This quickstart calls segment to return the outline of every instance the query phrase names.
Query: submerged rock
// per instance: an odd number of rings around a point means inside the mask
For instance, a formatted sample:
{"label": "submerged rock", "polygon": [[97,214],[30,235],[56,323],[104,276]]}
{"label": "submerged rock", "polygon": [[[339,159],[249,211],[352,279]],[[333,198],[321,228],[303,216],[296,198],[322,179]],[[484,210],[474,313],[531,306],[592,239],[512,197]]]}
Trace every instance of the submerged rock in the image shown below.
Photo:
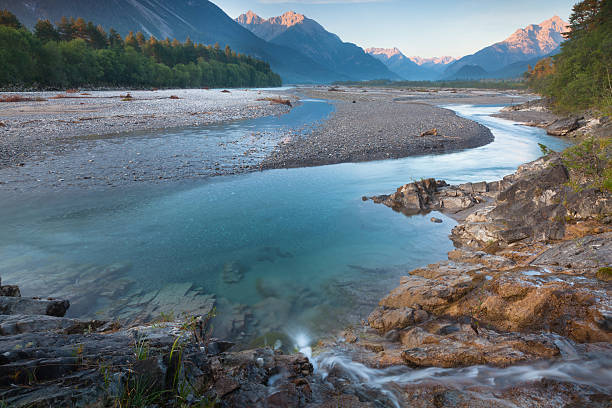
{"label": "submerged rock", "polygon": [[244,275],[247,270],[248,269],[236,261],[226,263],[223,267],[222,274],[221,274],[223,282],[230,284],[234,284],[240,282],[244,277]]}

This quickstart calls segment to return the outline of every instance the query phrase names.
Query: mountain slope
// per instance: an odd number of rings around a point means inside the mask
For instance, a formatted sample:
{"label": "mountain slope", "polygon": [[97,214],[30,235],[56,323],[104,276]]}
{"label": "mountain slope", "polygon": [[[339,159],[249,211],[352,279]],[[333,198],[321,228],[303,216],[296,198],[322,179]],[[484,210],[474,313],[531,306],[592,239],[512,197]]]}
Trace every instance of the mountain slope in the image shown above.
{"label": "mountain slope", "polygon": [[397,48],[390,49],[376,48],[370,48],[365,51],[382,62],[393,72],[397,74],[402,78],[408,80],[434,80],[439,79],[440,75],[444,70],[449,62],[455,61],[452,57],[431,58],[427,59],[418,57],[407,57]]}
{"label": "mountain slope", "polygon": [[337,75],[301,53],[289,48],[266,42],[238,24],[213,3],[205,0],[15,0],[0,0],[0,9],[7,9],[17,15],[24,24],[31,28],[38,19],[48,19],[56,23],[64,16],[82,17],[102,26],[106,29],[115,28],[120,34],[125,35],[130,31],[141,31],[146,34],[162,39],[168,37],[182,41],[189,37],[194,41],[206,44],[219,43],[223,46],[228,45],[235,50],[269,62],[273,69],[282,76],[285,82],[322,82],[334,80]]}
{"label": "mountain slope", "polygon": [[505,67],[518,62],[546,56],[558,48],[564,39],[562,35],[568,28],[568,24],[556,16],[537,25],[530,25],[523,29],[520,29],[503,41],[484,48],[474,54],[466,56],[451,64],[445,72],[445,76],[451,76],[464,66],[471,65],[477,65],[489,72],[493,72],[501,70]]}
{"label": "mountain slope", "polygon": [[280,16],[265,20],[250,11],[238,17],[236,21],[262,39],[278,45],[292,48],[311,58],[330,70],[355,80],[380,79],[398,79],[397,75],[393,74],[384,64],[367,54],[359,47],[351,43],[345,43],[336,35],[327,31],[317,22],[302,15],[292,12],[288,12]]}

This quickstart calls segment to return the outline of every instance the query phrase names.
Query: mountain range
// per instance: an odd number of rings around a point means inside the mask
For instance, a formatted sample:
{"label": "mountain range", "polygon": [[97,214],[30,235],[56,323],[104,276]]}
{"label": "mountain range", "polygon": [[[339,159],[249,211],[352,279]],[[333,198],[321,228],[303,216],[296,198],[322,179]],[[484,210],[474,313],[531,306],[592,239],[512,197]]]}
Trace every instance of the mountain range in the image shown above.
{"label": "mountain range", "polygon": [[365,51],[385,64],[391,71],[399,75],[402,79],[415,80],[437,80],[446,68],[449,63],[456,60],[452,57],[427,58],[415,57],[407,57],[397,48],[388,49],[380,48],[369,48]]}
{"label": "mountain range", "polygon": [[113,28],[123,35],[135,30],[160,38],[175,38],[182,41],[188,38],[198,43],[228,45],[235,50],[269,62],[273,70],[281,75],[285,83],[327,83],[338,80],[394,79],[425,80],[448,79],[509,78],[519,77],[526,69],[528,64],[534,65],[540,58],[557,53],[564,38],[561,34],[567,30],[568,24],[556,16],[539,24],[534,24],[518,30],[505,40],[484,48],[476,53],[455,60],[451,57],[429,58],[407,57],[396,48],[390,49],[371,48],[366,51],[354,44],[345,42],[315,21],[295,12],[288,12],[280,16],[265,19],[250,11],[234,20],[213,3],[207,0],[0,0],[0,9],[7,9],[15,14],[27,27],[32,28],[39,18],[57,22],[63,17],[82,17],[108,29]]}
{"label": "mountain range", "polygon": [[564,40],[563,33],[568,30],[569,25],[556,15],[554,17],[539,24],[533,24],[518,30],[505,40],[484,48],[476,53],[466,56],[449,65],[445,72],[446,78],[452,78],[463,67],[469,65],[478,66],[485,71],[487,76],[492,77],[504,71],[512,71],[511,66],[518,66],[521,73],[527,69],[527,64],[558,52],[561,44]]}
{"label": "mountain range", "polygon": [[459,79],[472,79],[495,78],[502,79],[520,77],[526,70],[528,65],[534,65],[540,59],[558,52],[561,44],[564,40],[563,33],[568,30],[568,24],[558,17],[554,17],[539,24],[533,24],[518,30],[505,40],[484,48],[473,54],[455,60],[451,57],[446,57],[427,59],[416,57],[408,58],[396,48],[390,49],[371,48],[366,51],[376,57],[404,79],[412,80]]}
{"label": "mountain range", "polygon": [[383,63],[369,55],[361,48],[351,43],[344,42],[335,34],[328,32],[317,22],[303,15],[290,11],[280,16],[267,19],[263,19],[251,11],[236,18],[237,22],[259,37],[273,44],[293,48],[296,52],[300,52],[317,62],[324,67],[349,79],[356,80],[381,79],[399,79],[399,76],[391,72]]}

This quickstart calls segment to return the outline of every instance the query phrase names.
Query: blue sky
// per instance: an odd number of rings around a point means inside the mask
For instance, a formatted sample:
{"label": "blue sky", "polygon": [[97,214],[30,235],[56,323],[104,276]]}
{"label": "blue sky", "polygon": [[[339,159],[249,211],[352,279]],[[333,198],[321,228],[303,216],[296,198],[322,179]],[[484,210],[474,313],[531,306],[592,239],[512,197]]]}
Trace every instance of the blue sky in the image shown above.
{"label": "blue sky", "polygon": [[381,47],[388,48],[396,46],[407,55],[416,55],[425,57],[447,55],[458,57],[469,54],[509,36],[518,28],[545,20],[555,15],[567,20],[576,1],[570,0],[302,0],[211,0],[233,18],[250,9],[266,19],[292,9],[318,21],[329,31],[336,33],[345,41],[352,42],[362,47]]}

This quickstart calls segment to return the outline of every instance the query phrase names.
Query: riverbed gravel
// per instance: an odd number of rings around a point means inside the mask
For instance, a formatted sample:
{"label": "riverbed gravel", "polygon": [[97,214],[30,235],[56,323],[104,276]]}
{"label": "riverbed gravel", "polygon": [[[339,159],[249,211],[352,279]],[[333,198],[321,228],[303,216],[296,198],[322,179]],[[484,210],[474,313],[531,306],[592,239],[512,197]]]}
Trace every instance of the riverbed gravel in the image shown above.
{"label": "riverbed gravel", "polygon": [[31,101],[0,103],[0,167],[23,165],[33,160],[38,160],[66,152],[74,148],[73,139],[86,137],[93,139],[98,136],[116,135],[136,131],[153,130],[204,125],[283,113],[290,107],[259,100],[274,94],[256,90],[214,90],[192,89],[187,90],[131,91],[110,91],[52,92],[0,93],[0,97],[23,96]]}
{"label": "riverbed gravel", "polygon": [[327,92],[319,90],[309,91],[309,95],[315,97],[326,97],[335,99],[336,110],[329,120],[309,134],[296,137],[278,147],[262,164],[262,168],[286,168],[389,159],[424,154],[446,152],[482,146],[493,141],[493,135],[486,127],[469,120],[457,116],[454,112],[427,103],[402,100],[403,93],[399,91],[377,91],[350,90]]}

